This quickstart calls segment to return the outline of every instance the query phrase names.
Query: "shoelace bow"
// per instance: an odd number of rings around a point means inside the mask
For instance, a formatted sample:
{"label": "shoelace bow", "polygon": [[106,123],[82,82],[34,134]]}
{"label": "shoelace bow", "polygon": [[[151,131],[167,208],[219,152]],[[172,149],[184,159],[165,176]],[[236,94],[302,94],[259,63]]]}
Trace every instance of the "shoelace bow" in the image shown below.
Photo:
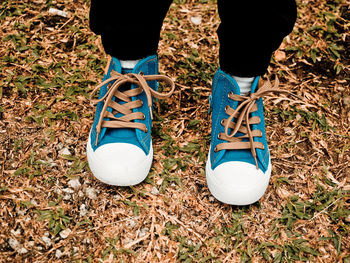
{"label": "shoelace bow", "polygon": [[[260,118],[256,116],[249,117],[250,113],[254,112],[258,110],[256,102],[259,99],[271,93],[284,93],[298,97],[296,95],[288,91],[284,90],[278,88],[279,84],[277,76],[273,86],[270,81],[266,81],[255,93],[251,93],[246,96],[233,94],[231,91],[228,95],[229,99],[241,102],[235,110],[226,105],[225,112],[229,115],[229,119],[222,119],[221,123],[225,128],[225,132],[217,134],[219,139],[229,141],[227,142],[218,144],[213,151],[240,149],[250,149],[255,161],[257,170],[259,168],[257,158],[256,149],[264,149],[264,145],[260,142],[254,142],[254,137],[262,137],[262,131],[258,129],[253,131],[249,125],[260,123]],[[242,133],[244,135],[234,137],[238,132]],[[249,142],[242,140],[249,137]],[[232,130],[230,135],[228,131],[229,127]],[[235,117],[237,121],[233,121]]]}
{"label": "shoelace bow", "polygon": [[[175,87],[174,81],[169,77],[162,75],[147,75],[131,73],[127,74],[121,74],[115,71],[111,71],[111,77],[104,81],[93,90],[90,96],[90,99],[93,104],[104,101],[104,103],[96,129],[97,132],[95,146],[98,142],[98,138],[102,128],[106,127],[109,128],[133,128],[142,130],[147,133],[147,128],[145,124],[136,122],[133,120],[145,120],[145,115],[141,112],[133,112],[133,109],[143,106],[143,101],[138,99],[133,101],[131,98],[145,92],[147,99],[149,110],[150,108],[151,119],[153,119],[152,108],[152,96],[161,99],[163,99],[171,96],[174,91]],[[164,82],[170,86],[170,91],[166,93],[161,93],[154,90],[148,85],[147,81],[153,81]],[[106,94],[101,98],[96,100],[92,99],[95,94],[100,88],[108,83]],[[135,84],[139,87],[123,91],[119,90],[122,85],[127,83]],[[113,97],[126,103],[121,104],[113,100]],[[120,117],[116,117],[114,116],[119,113],[124,115]],[[106,111],[109,106],[112,110],[112,112]],[[108,118],[111,120],[104,120],[104,118]]]}

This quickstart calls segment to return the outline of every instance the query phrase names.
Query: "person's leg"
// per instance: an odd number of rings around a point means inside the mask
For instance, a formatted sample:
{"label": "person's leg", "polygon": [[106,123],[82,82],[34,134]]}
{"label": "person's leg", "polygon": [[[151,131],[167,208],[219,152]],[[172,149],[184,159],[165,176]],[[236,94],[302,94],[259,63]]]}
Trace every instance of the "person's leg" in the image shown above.
{"label": "person's leg", "polygon": [[[90,14],[90,27],[97,34],[101,35],[102,43],[107,54],[111,56],[103,81],[92,93],[99,92],[99,100],[94,100],[97,104],[95,116],[87,145],[87,155],[90,168],[95,177],[107,184],[123,186],[135,185],[143,181],[148,174],[153,158],[153,152],[151,135],[152,115],[152,97],[162,98],[170,96],[174,88],[174,83],[170,78],[158,75],[158,66],[157,49],[162,22],[171,3],[170,0],[149,1],[139,0],[120,1],[114,0],[92,0]],[[163,81],[170,85],[172,91],[167,94],[158,94],[156,81]]]}
{"label": "person's leg", "polygon": [[149,1],[139,0],[128,0],[124,1],[108,0],[91,0],[90,17],[90,27],[93,32],[101,36],[103,45],[106,53],[116,58],[123,60],[132,60],[144,58],[148,56],[156,54],[158,46],[160,32],[164,18],[173,0],[153,0]]}
{"label": "person's leg", "polygon": [[237,1],[218,0],[218,9],[221,22],[217,32],[220,44],[219,60],[221,69],[231,75],[243,77],[253,77],[261,75],[265,73],[270,61],[272,53],[279,47],[284,37],[290,33],[294,26],[297,14],[295,0]]}
{"label": "person's leg", "polygon": [[275,86],[273,87],[269,84],[259,85],[259,76],[264,74],[268,66],[273,51],[277,49],[285,36],[292,30],[296,17],[296,6],[294,0],[238,1],[218,0],[218,6],[221,22],[218,32],[220,47],[220,68],[215,75],[213,82],[212,99],[212,127],[211,144],[206,169],[206,177],[209,189],[216,198],[225,203],[236,205],[246,205],[258,201],[267,188],[271,172],[271,164],[265,131],[262,96],[268,94],[272,89],[276,92],[282,92]]}

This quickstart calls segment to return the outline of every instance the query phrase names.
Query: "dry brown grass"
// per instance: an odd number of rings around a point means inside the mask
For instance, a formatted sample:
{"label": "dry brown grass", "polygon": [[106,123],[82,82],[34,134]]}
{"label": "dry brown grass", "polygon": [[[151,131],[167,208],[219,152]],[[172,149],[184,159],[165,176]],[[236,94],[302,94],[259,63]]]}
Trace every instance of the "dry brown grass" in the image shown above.
{"label": "dry brown grass", "polygon": [[[345,1],[298,1],[299,18],[293,32],[275,53],[268,74],[278,74],[282,82],[281,86],[298,94],[304,101],[293,102],[284,97],[265,98],[268,139],[274,167],[271,182],[265,195],[259,202],[247,207],[234,207],[217,202],[210,194],[205,182],[204,166],[210,141],[210,124],[208,110],[208,96],[211,90],[211,79],[218,65],[218,43],[215,31],[219,22],[214,1],[175,1],[165,21],[159,48],[161,71],[177,80],[180,87],[172,97],[155,105],[156,117],[153,128],[154,162],[149,176],[145,182],[135,187],[125,188],[107,186],[94,179],[86,164],[85,147],[94,112],[86,96],[101,79],[106,58],[98,38],[88,29],[88,4],[83,1],[27,1],[5,0],[0,3],[1,42],[0,54],[0,262],[273,262],[350,262],[349,211],[350,138],[349,37],[349,3]],[[71,17],[52,16],[48,13],[49,6],[67,11]],[[202,17],[201,25],[192,24],[190,17]]]}

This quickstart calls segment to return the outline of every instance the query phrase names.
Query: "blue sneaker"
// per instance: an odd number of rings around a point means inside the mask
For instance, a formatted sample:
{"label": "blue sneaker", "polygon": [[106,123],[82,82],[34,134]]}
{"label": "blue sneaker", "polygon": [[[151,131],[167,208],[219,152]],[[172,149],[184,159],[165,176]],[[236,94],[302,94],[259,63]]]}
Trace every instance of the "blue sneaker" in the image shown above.
{"label": "blue sneaker", "polygon": [[240,89],[236,81],[229,75],[219,69],[214,76],[211,101],[212,115],[212,126],[211,143],[206,168],[206,178],[209,189],[215,198],[224,203],[235,205],[247,205],[255,202],[261,198],[265,191],[268,185],[271,173],[271,160],[266,138],[262,96],[274,92],[290,93],[277,88],[278,84],[277,78],[273,87],[270,81],[259,87],[259,77],[256,77],[252,85],[250,94],[243,96],[240,95]]}
{"label": "blue sneaker", "polygon": [[[107,71],[101,84],[95,88],[91,95],[91,97],[99,90],[99,98],[93,102],[97,103],[96,112],[92,128],[89,137],[87,145],[87,155],[90,168],[95,177],[106,184],[122,186],[128,186],[135,185],[143,181],[148,175],[153,159],[153,152],[151,135],[152,115],[152,96],[158,98],[164,98],[168,97],[173,93],[175,86],[173,81],[168,77],[162,75],[158,75],[158,60],[156,55],[140,60],[133,69],[122,69],[119,59],[111,58]],[[171,87],[170,92],[164,94],[157,92],[158,86],[158,81],[162,81]]]}

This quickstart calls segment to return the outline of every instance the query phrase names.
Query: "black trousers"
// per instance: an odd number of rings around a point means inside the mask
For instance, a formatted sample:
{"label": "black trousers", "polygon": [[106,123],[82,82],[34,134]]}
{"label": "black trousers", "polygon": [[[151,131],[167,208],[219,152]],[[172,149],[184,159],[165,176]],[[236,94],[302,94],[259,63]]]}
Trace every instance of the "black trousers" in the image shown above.
{"label": "black trousers", "polygon": [[[221,22],[217,32],[220,44],[219,61],[221,69],[230,74],[243,77],[250,77],[264,74],[269,64],[272,54],[280,45],[284,37],[290,33],[294,25],[297,16],[295,0],[218,0],[218,9]],[[103,45],[106,53],[123,60],[130,60],[143,58],[157,53],[158,44],[162,22],[173,0],[91,0],[90,19],[90,28],[97,34],[101,35]]]}

